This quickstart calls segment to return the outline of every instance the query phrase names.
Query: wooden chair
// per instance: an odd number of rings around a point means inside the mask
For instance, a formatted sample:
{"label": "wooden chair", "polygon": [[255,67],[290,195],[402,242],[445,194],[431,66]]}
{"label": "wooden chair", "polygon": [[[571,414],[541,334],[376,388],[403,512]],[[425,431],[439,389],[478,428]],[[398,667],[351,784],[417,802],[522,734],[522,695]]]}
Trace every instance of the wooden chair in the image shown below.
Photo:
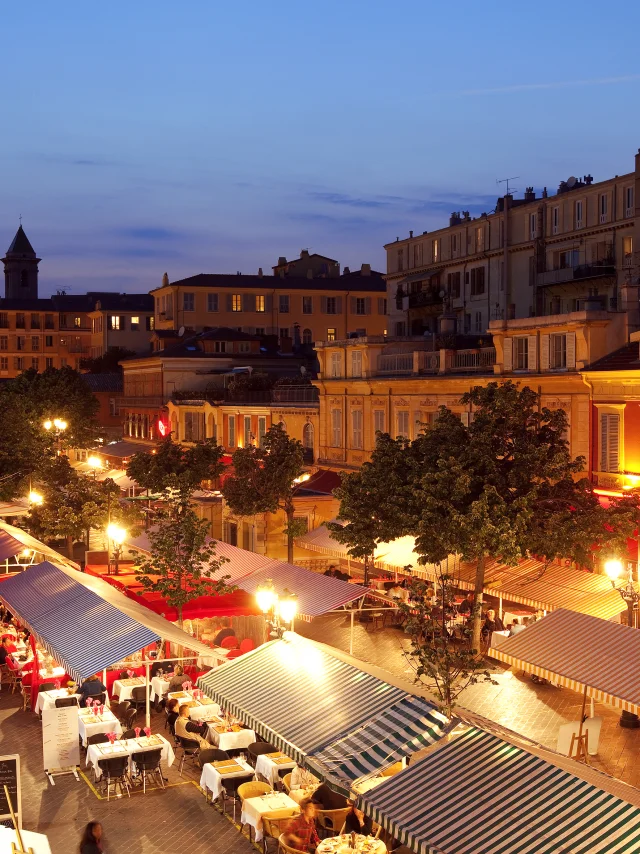
{"label": "wooden chair", "polygon": [[287,809],[283,809],[262,814],[263,836],[263,850],[264,854],[268,854],[268,841],[271,839],[278,842],[280,836],[285,832],[288,825],[293,817],[298,814],[299,810]]}
{"label": "wooden chair", "polygon": [[318,809],[316,812],[316,822],[322,833],[323,838],[329,835],[337,834],[344,824],[347,816],[350,810],[350,806],[344,808],[329,810],[322,810]]}
{"label": "wooden chair", "polygon": [[289,846],[284,840],[285,835],[283,832],[278,839],[279,846],[278,849],[279,854],[305,854],[305,852],[293,847]]}

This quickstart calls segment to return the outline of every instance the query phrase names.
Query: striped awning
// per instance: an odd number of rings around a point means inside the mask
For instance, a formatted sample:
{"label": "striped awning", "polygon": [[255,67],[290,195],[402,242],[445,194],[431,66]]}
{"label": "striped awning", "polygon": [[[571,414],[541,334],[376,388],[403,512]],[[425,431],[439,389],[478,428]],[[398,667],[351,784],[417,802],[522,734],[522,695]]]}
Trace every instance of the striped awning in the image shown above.
{"label": "striped awning", "polygon": [[[577,763],[575,775],[516,745],[476,728],[470,728],[410,767],[358,798],[358,802],[368,814],[402,843],[418,854],[558,854],[636,854],[640,849],[640,808],[583,779]],[[601,776],[592,771],[591,778]]]}
{"label": "striped awning", "polygon": [[282,640],[272,641],[210,672],[198,680],[198,686],[225,710],[233,713],[267,740],[300,762],[306,755],[320,750],[327,744],[352,731],[407,696],[407,692],[393,686],[345,661],[338,653],[332,654],[327,648],[290,633]]}
{"label": "striped awning", "polygon": [[161,638],[171,641],[201,654],[210,653],[210,649],[144,606],[132,601],[102,579],[68,568],[45,562],[32,566],[2,583],[0,587],[0,600],[32,633],[73,678],[79,681],[102,670]]}
{"label": "striped awning", "polygon": [[[381,542],[376,545],[374,557],[374,563],[376,567],[390,571],[400,571],[406,566],[417,567],[419,556],[414,552],[415,538],[410,536],[404,536],[390,542]],[[295,539],[296,546],[345,560],[349,560],[358,563],[358,559],[350,558],[347,546],[335,540],[325,524],[320,526]]]}
{"label": "striped awning", "polygon": [[0,521],[0,560],[4,561],[10,559],[26,550],[49,559],[58,563],[63,563],[78,569],[80,568],[78,564],[63,556],[22,529]]}
{"label": "striped awning", "polygon": [[305,764],[315,774],[341,793],[348,795],[354,781],[367,775],[375,774],[399,760],[436,742],[441,738],[449,723],[446,717],[424,699],[413,696],[406,696],[355,731],[325,747],[322,751],[307,758]]}
{"label": "striped awning", "polygon": [[576,612],[558,610],[529,626],[525,630],[490,650],[492,655],[507,663],[580,692],[586,687],[589,697],[640,715],[640,630]]}

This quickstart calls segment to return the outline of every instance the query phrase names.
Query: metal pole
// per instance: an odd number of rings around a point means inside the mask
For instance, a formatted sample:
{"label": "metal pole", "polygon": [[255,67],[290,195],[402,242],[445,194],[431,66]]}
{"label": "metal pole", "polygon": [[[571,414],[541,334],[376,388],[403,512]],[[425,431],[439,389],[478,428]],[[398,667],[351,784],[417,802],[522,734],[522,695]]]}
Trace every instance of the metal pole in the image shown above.
{"label": "metal pole", "polygon": [[150,727],[150,693],[149,689],[150,683],[150,664],[148,659],[145,664],[146,674],[146,683],[145,687],[146,693],[146,727]]}
{"label": "metal pole", "polygon": [[352,607],[350,617],[350,647],[349,649],[350,655],[353,655],[353,649],[354,627],[354,622],[355,612]]}

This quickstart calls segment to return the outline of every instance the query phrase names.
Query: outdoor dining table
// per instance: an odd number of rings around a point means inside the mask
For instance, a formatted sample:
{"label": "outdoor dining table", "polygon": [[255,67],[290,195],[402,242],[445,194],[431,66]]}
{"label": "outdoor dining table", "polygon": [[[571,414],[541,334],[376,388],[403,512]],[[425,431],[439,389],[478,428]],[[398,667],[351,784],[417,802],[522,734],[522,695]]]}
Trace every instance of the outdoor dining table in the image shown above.
{"label": "outdoor dining table", "polygon": [[280,792],[274,792],[269,794],[257,797],[245,799],[242,805],[241,824],[247,824],[253,827],[255,831],[255,842],[261,841],[263,836],[262,827],[262,816],[266,813],[277,811],[290,809],[292,815],[299,813],[299,805],[285,794]]}
{"label": "outdoor dining table", "polygon": [[197,659],[196,663],[198,668],[209,667],[214,668],[227,661],[227,657],[229,650],[221,647],[214,647],[211,654],[200,655]]}
{"label": "outdoor dining table", "polygon": [[159,702],[168,691],[170,682],[170,679],[163,676],[156,676],[151,679],[151,693],[150,698],[151,702]]}
{"label": "outdoor dining table", "polygon": [[135,677],[124,679],[118,679],[113,683],[112,692],[112,697],[117,697],[119,702],[132,699],[132,692],[135,687],[144,687],[146,683],[145,677],[135,676]]}
{"label": "outdoor dining table", "polygon": [[355,834],[355,848],[351,848],[351,834],[344,834],[332,837],[321,840],[316,849],[316,854],[350,854],[353,850],[359,854],[386,854],[387,848],[383,841],[372,836],[366,836],[359,834]]}
{"label": "outdoor dining table", "polygon": [[207,722],[208,724],[208,740],[218,748],[225,751],[246,749],[257,740],[255,730],[244,728],[237,729],[230,732],[227,728],[227,724],[218,718]]}
{"label": "outdoor dining table", "polygon": [[39,692],[36,704],[35,711],[38,715],[45,709],[55,708],[55,700],[61,698],[68,698],[69,696],[73,696],[79,699],[81,695],[77,694],[70,695],[66,688],[61,688],[43,692]]}
{"label": "outdoor dining table", "polygon": [[200,787],[204,790],[205,794],[210,790],[212,794],[212,802],[219,798],[223,790],[223,779],[236,777],[254,773],[254,770],[250,764],[239,757],[234,760],[224,760],[211,763],[206,763],[203,767],[202,774],[200,780]]}
{"label": "outdoor dining table", "polygon": [[256,776],[260,775],[268,781],[274,788],[280,780],[279,771],[284,769],[291,770],[296,766],[296,762],[281,752],[277,751],[274,753],[262,754],[257,757],[255,769]]}
{"label": "outdoor dining table", "polygon": [[108,743],[90,745],[87,752],[87,764],[93,767],[96,780],[102,776],[102,771],[98,764],[99,760],[120,756],[129,756],[129,768],[131,772],[131,756],[135,753],[162,748],[161,761],[170,766],[174,763],[175,755],[173,749],[168,741],[162,736],[154,733],[150,738],[143,736],[137,739],[118,740],[112,745]]}
{"label": "outdoor dining table", "polygon": [[100,733],[114,732],[119,735],[122,731],[120,723],[114,714],[110,711],[105,709],[102,715],[94,715],[93,710],[85,708],[78,708],[79,720],[79,733],[83,746],[87,747],[87,737]]}
{"label": "outdoor dining table", "polygon": [[178,699],[179,706],[185,704],[189,705],[189,716],[192,721],[207,721],[213,719],[219,720],[220,706],[209,698],[203,697],[195,700],[190,692],[183,691],[168,694],[168,699]]}

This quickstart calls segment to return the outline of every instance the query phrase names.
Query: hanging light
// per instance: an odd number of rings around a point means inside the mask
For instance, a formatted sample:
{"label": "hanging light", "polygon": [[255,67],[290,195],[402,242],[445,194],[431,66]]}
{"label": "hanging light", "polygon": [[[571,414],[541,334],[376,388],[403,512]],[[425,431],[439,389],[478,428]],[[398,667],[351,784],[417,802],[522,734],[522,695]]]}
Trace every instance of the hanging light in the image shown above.
{"label": "hanging light", "polygon": [[291,623],[298,611],[298,599],[297,595],[292,593],[285,588],[279,600],[279,612],[282,620],[287,623]]}
{"label": "hanging light", "polygon": [[622,571],[622,564],[620,560],[616,559],[611,559],[606,561],[604,565],[605,572],[610,579],[614,581],[619,577]]}
{"label": "hanging light", "polygon": [[277,600],[277,596],[272,579],[268,579],[257,587],[255,595],[258,606],[265,614],[273,608]]}

